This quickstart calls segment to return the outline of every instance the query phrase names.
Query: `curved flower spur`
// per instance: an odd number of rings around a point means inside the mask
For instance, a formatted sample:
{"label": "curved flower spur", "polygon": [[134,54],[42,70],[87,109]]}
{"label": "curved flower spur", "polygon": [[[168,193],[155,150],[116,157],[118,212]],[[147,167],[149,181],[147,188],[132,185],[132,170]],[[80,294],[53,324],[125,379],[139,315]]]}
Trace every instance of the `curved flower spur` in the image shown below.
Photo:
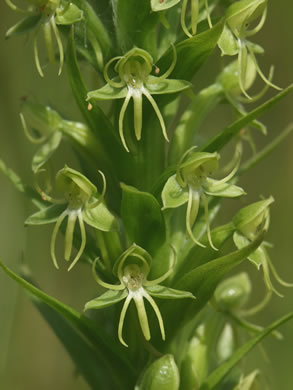
{"label": "curved flower spur", "polygon": [[[256,59],[255,54],[263,54],[264,50],[260,46],[249,41],[247,39],[260,31],[263,26],[266,19],[267,9],[267,0],[241,0],[232,4],[231,4],[226,13],[226,24],[218,44],[222,52],[222,55],[229,55],[231,56],[238,55],[238,76],[240,89],[245,96],[250,100],[251,98],[246,91],[245,82],[248,64],[249,61],[252,60],[256,71],[267,85],[276,89],[281,90],[278,86],[274,85],[271,81],[273,67],[268,78],[264,75],[259,66]],[[259,21],[255,27],[248,29],[249,25],[259,19]]]}
{"label": "curved flower spur", "polygon": [[28,10],[23,10],[13,4],[11,0],[5,0],[8,6],[13,10],[21,13],[27,16],[8,30],[6,34],[6,38],[25,33],[34,30],[33,41],[34,58],[37,69],[41,77],[45,77],[40,64],[39,55],[37,44],[37,36],[40,30],[42,30],[49,60],[50,63],[55,63],[55,54],[52,36],[52,31],[55,37],[59,53],[59,68],[58,75],[60,75],[62,71],[64,60],[64,52],[62,42],[57,25],[70,25],[80,21],[83,19],[83,11],[70,1],[64,0],[25,0],[28,4]]}
{"label": "curved flower spur", "polygon": [[54,264],[57,269],[59,268],[57,262],[55,251],[55,244],[57,235],[64,219],[68,217],[67,225],[65,233],[65,249],[64,254],[65,260],[69,261],[72,253],[73,236],[76,222],[78,219],[80,229],[81,241],[79,250],[69,266],[68,271],[72,269],[83,253],[86,243],[86,232],[84,222],[98,230],[106,231],[118,230],[118,224],[115,218],[106,207],[103,203],[104,196],[106,189],[106,182],[104,174],[100,171],[99,172],[103,180],[103,190],[100,196],[96,187],[83,175],[75,170],[66,166],[58,172],[56,176],[56,186],[64,195],[64,199],[58,200],[54,199],[40,190],[42,198],[46,201],[53,203],[53,206],[49,206],[34,214],[27,219],[25,225],[37,225],[57,222],[52,233],[51,244],[51,256]]}
{"label": "curved flower spur", "polygon": [[[270,221],[269,207],[274,201],[272,196],[267,199],[262,200],[251,204],[240,210],[233,218],[233,222],[237,230],[233,233],[233,240],[237,248],[241,249],[246,246],[252,241],[253,241],[260,231],[264,230],[268,230]],[[270,271],[278,283],[286,287],[293,287],[293,283],[288,283],[282,280],[279,276],[269,256],[266,248],[271,246],[271,244],[267,242],[262,242],[256,250],[248,256],[248,260],[257,267],[258,271],[262,266],[265,284],[269,292],[273,292],[279,296],[282,296],[273,285],[270,276]]]}
{"label": "curved flower spur", "polygon": [[96,272],[95,263],[93,265],[93,273],[97,283],[108,290],[108,291],[96,298],[86,303],[85,310],[92,309],[99,309],[104,308],[119,302],[125,299],[120,316],[118,328],[118,336],[119,340],[124,346],[128,347],[123,338],[122,331],[126,312],[132,299],[136,306],[138,317],[142,332],[147,341],[151,338],[148,319],[145,307],[144,298],[149,302],[155,312],[159,323],[162,339],[165,340],[165,331],[162,316],[156,303],[152,297],[167,299],[172,299],[195,298],[191,293],[166,287],[159,284],[168,278],[171,273],[172,273],[175,261],[175,254],[173,251],[173,256],[172,267],[164,274],[160,277],[151,281],[147,280],[151,265],[152,259],[148,252],[136,244],[134,244],[121,254],[117,260],[112,271],[118,277],[120,284],[111,284],[103,282]]}
{"label": "curved flower spur", "polygon": [[196,244],[205,247],[193,235],[192,229],[197,217],[201,200],[203,201],[207,233],[209,242],[212,248],[216,249],[212,242],[209,224],[208,203],[207,195],[221,197],[226,197],[231,198],[238,197],[245,194],[243,189],[228,182],[235,174],[238,168],[240,160],[240,154],[233,170],[227,176],[220,180],[213,179],[208,176],[215,172],[218,168],[218,161],[220,156],[217,152],[213,153],[203,152],[192,152],[196,147],[192,147],[183,155],[178,165],[176,174],[170,177],[163,188],[162,195],[163,209],[170,208],[176,208],[187,203],[186,220],[186,229],[189,236]]}
{"label": "curved flower spur", "polygon": [[[107,63],[104,69],[104,77],[107,82],[105,86],[97,90],[87,93],[87,100],[108,100],[125,98],[119,116],[119,132],[121,140],[125,149],[130,152],[124,136],[123,127],[123,122],[126,111],[131,98],[133,98],[134,106],[134,123],[135,135],[137,140],[141,140],[142,124],[142,97],[145,96],[152,106],[159,120],[164,138],[169,141],[163,117],[157,104],[152,95],[156,95],[174,93],[187,89],[192,85],[188,81],[167,79],[175,67],[176,61],[176,51],[173,46],[174,55],[174,59],[170,67],[165,73],[160,76],[151,75],[154,66],[153,59],[149,53],[143,49],[135,48],[129,51],[123,56],[114,57]],[[119,76],[111,79],[108,74],[109,66],[117,60],[114,70]]]}
{"label": "curved flower spur", "polygon": [[[182,29],[186,35],[190,38],[196,34],[198,21],[199,21],[199,15],[201,4],[199,3],[204,3],[205,11],[207,15],[207,18],[210,29],[212,24],[209,12],[208,0],[204,0],[200,2],[200,0],[190,0],[190,24],[191,34],[187,26],[186,20],[187,16],[188,0],[182,0],[181,16],[180,20]],[[151,7],[154,12],[161,12],[171,8],[181,2],[181,0],[151,0]]]}

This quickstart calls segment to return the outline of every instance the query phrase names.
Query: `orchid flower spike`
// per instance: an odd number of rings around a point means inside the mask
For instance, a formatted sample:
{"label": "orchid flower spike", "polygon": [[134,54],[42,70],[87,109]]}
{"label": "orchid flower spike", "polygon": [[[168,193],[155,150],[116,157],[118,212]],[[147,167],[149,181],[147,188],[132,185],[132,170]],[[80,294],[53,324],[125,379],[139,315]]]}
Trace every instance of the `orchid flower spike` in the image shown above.
{"label": "orchid flower spike", "polygon": [[162,286],[159,284],[167,279],[172,272],[175,264],[175,251],[173,254],[172,265],[170,269],[160,277],[151,281],[147,280],[151,265],[152,259],[148,252],[134,243],[134,244],[121,254],[114,265],[113,272],[119,280],[120,284],[110,284],[102,281],[96,271],[96,262],[93,263],[93,271],[94,277],[98,284],[107,289],[108,291],[94,299],[86,303],[85,310],[92,309],[100,309],[112,305],[125,299],[120,316],[118,328],[118,337],[120,342],[126,347],[128,346],[123,337],[122,331],[126,313],[130,303],[133,300],[135,304],[141,329],[145,339],[149,341],[151,337],[144,299],[148,301],[152,307],[157,317],[161,333],[162,339],[165,340],[165,333],[163,321],[160,311],[155,301],[152,297],[167,299],[195,298],[191,293]]}
{"label": "orchid flower spike", "polygon": [[[262,72],[257,62],[255,54],[261,54],[265,51],[261,47],[247,40],[250,37],[260,31],[264,24],[266,19],[267,9],[267,0],[240,0],[230,5],[226,14],[226,23],[222,34],[218,43],[223,55],[229,55],[231,56],[238,55],[238,69],[237,69],[239,85],[241,91],[246,98],[250,100],[253,99],[247,92],[247,76],[249,81],[248,68],[252,69],[250,62],[252,62],[254,66],[253,72],[255,72],[262,78],[266,85],[279,90],[282,89],[271,82],[273,72],[273,68],[272,66],[268,79]],[[255,27],[249,29],[249,25],[257,20],[258,22]]]}
{"label": "orchid flower spike", "polygon": [[[182,29],[186,35],[190,38],[196,34],[197,29],[197,25],[199,21],[199,16],[201,9],[202,3],[204,3],[205,12],[207,16],[208,23],[210,28],[212,27],[212,24],[209,11],[208,0],[202,0],[204,1],[196,0],[151,0],[151,5],[152,11],[157,12],[161,12],[171,8],[175,6],[179,3],[182,2],[181,14],[181,18],[180,18]],[[191,32],[190,32],[186,22],[188,10],[188,2],[190,2],[190,26]]]}
{"label": "orchid flower spike", "polygon": [[80,258],[84,250],[86,243],[86,234],[84,222],[97,229],[104,231],[118,230],[118,224],[113,215],[111,214],[103,203],[104,197],[106,190],[106,182],[104,174],[99,170],[103,183],[103,189],[101,195],[99,195],[96,186],[89,181],[84,175],[75,170],[66,166],[58,172],[56,176],[56,187],[64,194],[64,198],[59,200],[54,199],[42,191],[40,191],[43,200],[54,204],[30,216],[26,221],[26,225],[43,224],[56,222],[52,235],[51,242],[51,256],[54,264],[57,269],[59,268],[57,262],[55,251],[55,241],[63,220],[67,217],[67,225],[65,233],[65,249],[64,254],[65,260],[69,261],[72,253],[73,237],[76,221],[79,223],[81,239],[80,246],[76,255],[69,266],[68,271],[71,270]]}
{"label": "orchid flower spike", "polygon": [[20,9],[10,0],[5,0],[8,6],[13,10],[21,13],[25,15],[23,19],[8,30],[6,34],[7,38],[34,30],[33,43],[34,57],[37,70],[41,77],[45,77],[40,63],[37,42],[37,37],[40,30],[42,30],[47,51],[48,57],[50,63],[55,63],[55,51],[52,38],[52,33],[54,36],[57,44],[59,55],[59,68],[58,75],[60,75],[62,71],[64,60],[64,54],[63,45],[57,25],[69,25],[81,21],[83,18],[83,11],[79,9],[76,5],[69,1],[63,0],[25,0],[28,5],[27,10]]}
{"label": "orchid flower spike", "polygon": [[[147,51],[138,48],[134,48],[122,56],[112,58],[106,65],[104,71],[104,76],[107,84],[98,90],[92,91],[87,94],[87,100],[108,100],[125,98],[119,116],[119,134],[124,148],[129,151],[124,135],[123,124],[125,113],[131,98],[133,99],[134,105],[134,125],[135,135],[137,140],[141,140],[142,124],[142,97],[145,96],[152,106],[159,120],[164,138],[169,142],[166,128],[163,117],[157,104],[152,95],[166,94],[179,92],[190,87],[190,83],[182,80],[177,80],[167,79],[174,69],[176,62],[176,51],[173,46],[174,58],[172,64],[166,72],[160,76],[151,75],[154,66],[153,59]],[[114,69],[118,75],[112,79],[110,78],[108,72],[110,65],[116,61]]]}
{"label": "orchid flower spike", "polygon": [[[234,224],[237,229],[233,236],[234,243],[238,249],[241,249],[249,244],[263,230],[268,230],[270,218],[269,207],[274,201],[273,197],[268,198],[254,203],[242,209],[234,216],[233,221]],[[276,280],[282,285],[286,287],[293,287],[293,283],[288,283],[281,279],[276,270],[267,252],[267,247],[272,246],[267,242],[263,242],[253,253],[248,256],[248,260],[257,267],[257,269],[263,268],[264,280],[268,291],[273,292],[279,296],[282,296],[273,285],[271,280],[270,273],[271,272]]]}
{"label": "orchid flower spike", "polygon": [[205,218],[208,240],[212,248],[217,250],[213,244],[211,237],[209,222],[208,203],[207,196],[212,196],[234,198],[245,194],[243,189],[230,183],[229,182],[237,172],[239,165],[241,156],[239,155],[234,168],[227,176],[220,180],[213,179],[208,177],[218,169],[218,164],[219,156],[217,152],[213,153],[203,152],[194,152],[195,147],[192,147],[183,155],[177,167],[176,173],[167,180],[162,192],[163,209],[170,208],[176,208],[187,203],[186,218],[186,230],[190,238],[198,245],[204,247],[202,243],[197,240],[192,231],[195,222],[198,214],[201,199],[204,207]]}

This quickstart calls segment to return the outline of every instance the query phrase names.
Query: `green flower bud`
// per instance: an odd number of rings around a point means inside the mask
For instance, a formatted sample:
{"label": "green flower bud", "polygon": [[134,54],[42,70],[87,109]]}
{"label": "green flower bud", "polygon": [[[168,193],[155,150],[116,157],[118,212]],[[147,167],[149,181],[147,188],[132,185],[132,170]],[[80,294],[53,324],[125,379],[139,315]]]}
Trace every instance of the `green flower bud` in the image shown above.
{"label": "green flower bud", "polygon": [[182,387],[183,390],[190,390],[188,389],[198,390],[206,377],[208,373],[208,346],[205,339],[205,325],[201,324],[196,331],[196,336],[193,337],[189,343],[188,348],[182,363],[181,368],[181,381],[180,388]]}
{"label": "green flower bud", "polygon": [[173,356],[169,354],[158,359],[150,365],[147,369],[144,374],[141,382],[139,386],[139,390],[179,390],[180,378],[179,371]]}
{"label": "green flower bud", "polygon": [[253,372],[246,376],[241,376],[241,377],[238,384],[235,386],[233,390],[260,390],[261,388],[258,382],[258,380],[259,370],[254,370]]}
{"label": "green flower bud", "polygon": [[222,311],[232,311],[237,310],[243,307],[247,301],[251,292],[251,284],[247,274],[244,272],[226,279],[220,283],[216,289],[214,296],[218,305]]}
{"label": "green flower bud", "polygon": [[241,209],[233,218],[233,222],[237,229],[239,231],[246,237],[251,240],[253,240],[260,230],[264,228],[268,229],[269,219],[269,206],[274,202],[274,198],[272,196],[267,199],[256,202],[248,206]]}
{"label": "green flower bud", "polygon": [[[231,30],[237,38],[243,38],[249,35],[252,35],[252,31],[255,33],[259,31],[265,21],[267,5],[267,0],[241,0],[232,4],[228,9],[226,15],[226,21]],[[256,28],[250,31],[246,31],[249,24],[259,18],[261,16],[261,20],[259,24]]]}

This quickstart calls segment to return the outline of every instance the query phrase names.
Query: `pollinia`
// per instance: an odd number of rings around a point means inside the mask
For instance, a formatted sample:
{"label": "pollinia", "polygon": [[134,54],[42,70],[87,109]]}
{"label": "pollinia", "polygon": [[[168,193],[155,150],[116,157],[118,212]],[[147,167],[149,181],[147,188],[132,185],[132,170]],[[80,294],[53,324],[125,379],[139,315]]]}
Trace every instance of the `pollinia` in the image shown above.
{"label": "pollinia", "polygon": [[[257,42],[257,34],[265,24],[268,8],[268,0],[101,0],[24,0],[16,3],[6,0],[7,5],[15,12],[16,24],[8,29],[6,38],[28,33],[32,38],[32,64],[35,63],[36,77],[45,77],[48,64],[56,68],[56,77],[63,72],[67,73],[71,90],[71,99],[77,103],[83,119],[77,122],[61,116],[62,108],[50,107],[29,97],[21,104],[20,121],[28,141],[37,145],[31,163],[34,187],[25,183],[0,160],[0,169],[14,186],[31,200],[37,210],[24,221],[27,226],[54,224],[46,249],[56,268],[63,267],[62,258],[68,262],[67,270],[89,267],[97,286],[96,296],[86,296],[82,314],[43,292],[22,269],[15,273],[0,261],[1,268],[28,292],[47,320],[57,318],[63,325],[56,333],[62,343],[74,333],[75,348],[67,348],[80,373],[92,389],[180,390],[213,389],[250,390],[263,381],[259,367],[250,372],[242,371],[238,363],[248,351],[270,333],[278,339],[282,335],[275,329],[293,316],[289,314],[265,328],[246,319],[264,308],[273,294],[281,296],[280,287],[293,287],[278,275],[274,259],[269,256],[270,243],[265,241],[265,234],[269,228],[273,196],[264,189],[266,196],[248,204],[244,197],[250,190],[242,187],[240,178],[270,153],[292,130],[291,124],[262,150],[257,150],[254,141],[255,128],[265,134],[269,130],[257,118],[287,96],[293,87],[282,89],[273,83],[273,66],[267,74],[260,68],[257,57],[265,51]],[[223,129],[218,127],[211,138],[207,137],[203,122],[221,102],[232,107],[231,125]],[[251,271],[259,271],[264,280],[265,295],[262,302],[252,307],[249,302],[253,287],[248,274],[236,269],[243,262],[252,263]],[[206,61],[212,56],[218,74],[213,82],[199,90],[196,77],[200,69],[204,78]],[[63,165],[55,166],[61,142],[70,144],[78,162],[64,159]],[[231,202],[240,206],[232,219],[219,224],[216,215]],[[276,92],[271,99],[260,101],[270,87]],[[256,78],[264,84],[259,93],[254,92]],[[63,251],[59,253],[55,241],[63,239]],[[256,108],[249,112],[245,104],[256,101]],[[85,72],[91,73],[91,81],[85,82]],[[227,152],[223,147],[232,144]]]}

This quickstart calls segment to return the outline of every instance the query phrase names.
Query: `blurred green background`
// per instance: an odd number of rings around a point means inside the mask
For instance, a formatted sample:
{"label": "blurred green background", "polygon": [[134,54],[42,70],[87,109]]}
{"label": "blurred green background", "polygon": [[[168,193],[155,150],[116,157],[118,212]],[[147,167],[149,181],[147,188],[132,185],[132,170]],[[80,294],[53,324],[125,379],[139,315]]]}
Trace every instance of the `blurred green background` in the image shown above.
{"label": "blurred green background", "polygon": [[[87,385],[75,370],[74,365],[53,333],[21,290],[0,271],[0,376],[1,390],[11,390],[88,389]],[[34,66],[31,39],[21,37],[5,41],[4,36],[6,30],[20,18],[1,1],[0,6],[0,45],[1,49],[0,76],[0,127],[1,131],[0,158],[29,182],[31,181],[30,165],[33,148],[25,138],[19,120],[21,97],[28,96],[35,98],[38,102],[49,104],[57,108],[64,116],[74,119],[79,119],[78,111],[73,101],[65,71],[58,79],[56,67],[48,68],[44,79],[40,78]],[[24,228],[23,221],[33,210],[30,204],[17,193],[4,176],[0,175],[0,258],[16,271],[22,259],[28,264],[38,282],[46,292],[81,310],[85,301],[93,297],[96,287],[89,270],[80,265],[68,274],[64,269],[58,272],[53,268],[48,252],[52,226],[37,228]],[[267,239],[276,245],[269,251],[280,275],[289,281],[293,281],[293,238],[292,234],[293,202],[292,170],[293,166],[293,134],[278,150],[241,180],[241,184],[249,194],[242,204],[258,200],[260,194],[267,197],[271,194],[276,198],[271,211],[271,225]],[[293,5],[291,0],[270,1],[268,18],[263,30],[255,37],[255,41],[265,47],[265,56],[259,60],[266,75],[270,64],[276,66],[274,82],[283,88],[292,82],[293,59],[292,44],[293,29],[292,25]],[[293,390],[293,322],[283,325],[284,342],[269,338],[264,342],[267,357],[257,351],[250,354],[248,359],[250,367],[261,367],[271,390]],[[258,147],[266,143],[292,120],[292,95],[261,119],[268,127],[269,133],[267,137],[257,136]],[[280,288],[284,294],[284,298],[273,297],[269,306],[254,321],[264,326],[293,309],[293,289]],[[264,288],[261,274],[257,274],[251,266],[253,281],[253,296],[256,301],[262,297]],[[224,110],[219,109],[205,125],[211,128],[221,129],[221,123],[227,123]],[[63,146],[60,155],[59,167],[70,152]],[[233,211],[227,210],[226,220]],[[267,96],[276,93],[271,90]]]}

